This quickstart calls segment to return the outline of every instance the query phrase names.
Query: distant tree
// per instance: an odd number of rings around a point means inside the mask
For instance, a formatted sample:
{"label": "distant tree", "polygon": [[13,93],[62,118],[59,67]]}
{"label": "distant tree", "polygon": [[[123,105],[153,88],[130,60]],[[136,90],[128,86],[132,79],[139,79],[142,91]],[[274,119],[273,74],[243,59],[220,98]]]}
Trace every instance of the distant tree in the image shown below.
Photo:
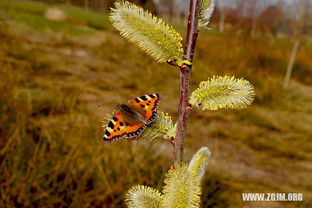
{"label": "distant tree", "polygon": [[175,12],[176,6],[175,1],[173,0],[160,0],[159,3],[158,9],[159,13],[160,13],[164,14],[168,16],[168,21],[171,22],[172,22],[174,16],[176,11]]}
{"label": "distant tree", "polygon": [[262,1],[256,0],[236,0],[235,3],[235,10],[237,21],[236,27],[238,32],[243,32],[247,35],[254,35],[257,30],[257,28],[259,21],[259,17],[263,10],[265,10],[268,6],[270,2],[267,0],[260,0]]}
{"label": "distant tree", "polygon": [[[109,8],[114,7],[114,2],[118,1],[116,0],[33,0],[35,1],[39,1],[49,3],[65,3],[69,5],[70,4],[78,6],[83,7],[86,9],[99,10],[109,10]],[[126,0],[140,6],[150,11],[154,14],[156,14],[157,10],[156,5],[153,0]]]}
{"label": "distant tree", "polygon": [[305,25],[306,13],[308,4],[308,0],[300,0],[298,4],[296,15],[296,20],[294,26],[294,31],[293,33],[294,37],[294,41],[292,51],[289,60],[283,84],[283,88],[287,88],[288,87],[292,72],[293,67],[298,51],[300,45],[301,37],[302,39],[303,30]]}
{"label": "distant tree", "polygon": [[214,15],[215,18],[212,19],[215,19],[218,23],[218,31],[222,33],[225,29],[225,24],[227,20],[228,23],[235,24],[238,22],[237,10],[235,9],[237,2],[237,0],[216,0],[216,11]]}
{"label": "distant tree", "polygon": [[[155,2],[152,0],[126,0],[128,1],[135,4],[140,6],[147,10],[149,10],[151,13],[156,14],[157,12],[157,8]],[[116,2],[116,0],[103,0],[108,2],[106,4],[106,9],[109,10],[109,8],[114,7],[114,2]]]}
{"label": "distant tree", "polygon": [[218,4],[217,5],[217,10],[219,15],[217,16],[219,16],[218,27],[219,32],[224,32],[225,22],[226,16],[226,12],[227,10],[224,4],[224,1],[222,0],[217,1]]}
{"label": "distant tree", "polygon": [[248,27],[249,31],[249,34],[253,35],[255,34],[256,26],[257,26],[258,14],[260,6],[260,1],[258,0],[248,0],[247,3],[247,9],[246,14],[249,19],[249,23]]}
{"label": "distant tree", "polygon": [[[250,17],[247,13],[251,11],[248,8],[248,0],[236,0],[236,4],[235,15],[237,17],[236,30],[237,34],[241,34],[242,32],[246,33],[250,33],[248,32],[247,32],[250,28]],[[252,0],[251,0],[251,1],[255,2]]]}
{"label": "distant tree", "polygon": [[84,7],[87,11],[89,8],[89,0],[84,0]]}
{"label": "distant tree", "polygon": [[276,5],[271,5],[269,6],[264,10],[262,12],[259,16],[259,24],[261,25],[261,29],[265,31],[266,32],[270,32],[274,34],[278,34],[276,33],[280,31],[285,31],[285,23],[286,21],[284,11],[281,9],[280,4],[274,4]]}
{"label": "distant tree", "polygon": [[312,2],[310,1],[308,1],[306,11],[306,16],[305,27],[304,29],[306,33],[312,35]]}

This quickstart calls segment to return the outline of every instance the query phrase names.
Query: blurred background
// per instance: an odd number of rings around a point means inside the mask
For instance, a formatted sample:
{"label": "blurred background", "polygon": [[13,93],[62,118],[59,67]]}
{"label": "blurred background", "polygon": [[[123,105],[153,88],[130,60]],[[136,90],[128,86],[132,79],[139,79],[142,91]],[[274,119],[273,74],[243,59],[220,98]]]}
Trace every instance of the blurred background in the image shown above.
{"label": "blurred background", "polygon": [[[150,93],[161,93],[162,97],[159,109],[170,114],[175,119],[177,115],[179,71],[168,64],[159,64],[123,38],[113,28],[108,19],[108,11],[114,0],[56,0],[34,1],[0,0],[0,207],[114,207],[124,207],[124,193],[135,184],[144,184],[161,190],[165,174],[172,162],[172,147],[169,141],[157,141],[153,142],[120,140],[110,144],[103,144],[103,119],[114,110],[117,103],[122,103],[134,97]],[[201,31],[197,45],[191,84],[191,90],[195,90],[199,83],[214,75],[233,75],[249,80],[255,88],[256,97],[254,103],[244,110],[224,110],[213,112],[195,110],[191,112],[185,146],[185,162],[202,146],[208,146],[212,152],[208,171],[203,180],[203,208],[275,207],[279,208],[312,207],[312,4],[310,0],[219,0],[211,24],[211,31]],[[163,18],[185,37],[188,0],[135,0],[134,2]],[[286,193],[299,192],[303,194],[303,202],[242,202],[241,192],[281,192]]]}

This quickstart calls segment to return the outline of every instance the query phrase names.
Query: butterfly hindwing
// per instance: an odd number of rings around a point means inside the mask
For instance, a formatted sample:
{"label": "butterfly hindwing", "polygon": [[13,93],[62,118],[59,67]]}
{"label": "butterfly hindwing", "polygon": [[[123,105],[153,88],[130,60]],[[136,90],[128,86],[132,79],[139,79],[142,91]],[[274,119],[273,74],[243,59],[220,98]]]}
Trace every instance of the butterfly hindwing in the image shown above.
{"label": "butterfly hindwing", "polygon": [[130,101],[130,104],[134,105],[134,106],[142,108],[145,110],[145,114],[144,119],[146,121],[147,125],[154,121],[156,117],[156,112],[160,98],[160,95],[158,94],[149,94],[151,95],[146,95],[138,97]]}
{"label": "butterfly hindwing", "polygon": [[122,117],[121,113],[115,113],[112,118],[108,123],[105,129],[105,132],[103,138],[104,142],[111,142],[122,137],[129,138],[131,138],[139,136],[146,126],[141,123],[140,123],[133,125],[127,125]]}
{"label": "butterfly hindwing", "polygon": [[139,137],[142,132],[146,127],[146,125],[141,124],[143,123],[139,123],[131,126],[129,125],[126,126],[127,132],[128,133],[124,136],[128,139],[136,138]]}

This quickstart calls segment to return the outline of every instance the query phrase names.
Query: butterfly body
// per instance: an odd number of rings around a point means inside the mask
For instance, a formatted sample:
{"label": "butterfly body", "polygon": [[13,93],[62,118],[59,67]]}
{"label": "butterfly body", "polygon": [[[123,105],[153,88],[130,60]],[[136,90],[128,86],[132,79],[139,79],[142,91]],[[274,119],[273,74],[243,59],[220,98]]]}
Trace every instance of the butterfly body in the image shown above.
{"label": "butterfly body", "polygon": [[141,108],[131,105],[123,104],[118,104],[117,107],[119,109],[122,116],[124,120],[127,125],[133,125],[138,123],[142,123],[146,125],[147,123],[144,119],[144,117],[145,111]]}
{"label": "butterfly body", "polygon": [[149,94],[151,95],[146,95],[138,97],[129,101],[129,103],[125,104],[118,104],[117,107],[119,111],[113,115],[112,119],[110,120],[105,128],[105,132],[103,138],[104,142],[110,142],[123,137],[129,139],[135,138],[139,137],[143,130],[155,120],[156,116],[157,109],[160,97],[160,94]]}

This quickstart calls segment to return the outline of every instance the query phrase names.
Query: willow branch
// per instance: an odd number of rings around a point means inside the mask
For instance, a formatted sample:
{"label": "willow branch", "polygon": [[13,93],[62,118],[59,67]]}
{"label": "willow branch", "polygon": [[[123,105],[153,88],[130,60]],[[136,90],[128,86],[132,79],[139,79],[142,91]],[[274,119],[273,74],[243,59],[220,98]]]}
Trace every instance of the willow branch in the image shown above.
{"label": "willow branch", "polygon": [[[184,139],[186,132],[187,126],[187,122],[189,115],[190,109],[188,105],[189,91],[189,82],[191,75],[192,65],[183,64],[180,68],[180,99],[178,111],[177,129],[173,145],[174,145],[174,151],[173,153],[174,161],[182,162],[183,150]],[[197,39],[198,35],[198,26],[199,4],[199,0],[191,0],[190,3],[188,22],[188,26],[184,58],[192,63]]]}

